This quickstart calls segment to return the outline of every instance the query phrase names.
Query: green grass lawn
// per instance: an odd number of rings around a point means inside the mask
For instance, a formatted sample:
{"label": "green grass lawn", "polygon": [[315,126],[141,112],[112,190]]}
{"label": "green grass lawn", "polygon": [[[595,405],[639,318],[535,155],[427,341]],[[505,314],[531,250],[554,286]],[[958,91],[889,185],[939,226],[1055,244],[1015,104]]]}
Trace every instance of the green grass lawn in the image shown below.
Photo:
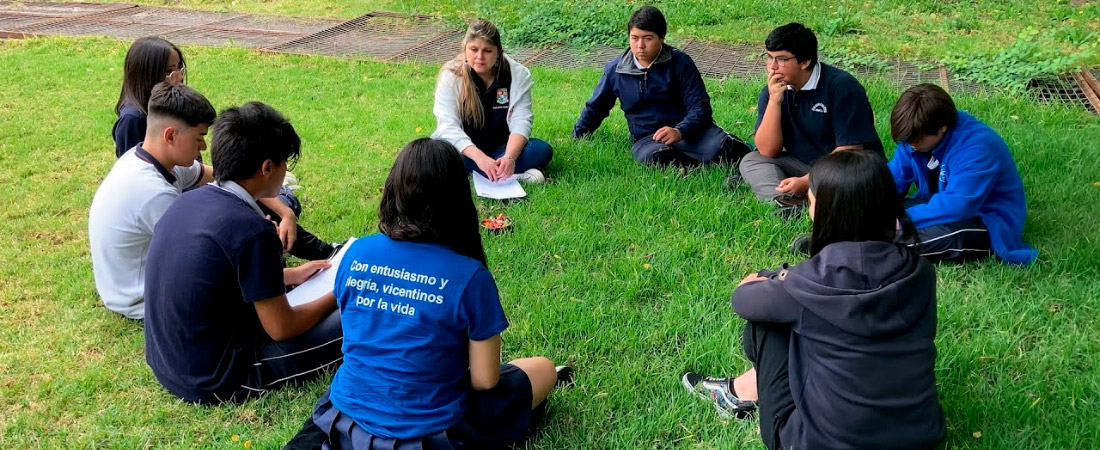
{"label": "green grass lawn", "polygon": [[[512,327],[505,333],[505,358],[542,354],[577,368],[577,387],[554,394],[549,428],[529,446],[542,449],[705,448],[758,448],[756,423],[720,420],[711,406],[684,392],[677,378],[685,370],[733,374],[749,367],[737,342],[742,325],[728,306],[728,294],[745,273],[799,259],[785,251],[790,238],[809,229],[809,221],[783,222],[746,190],[722,191],[723,168],[708,168],[685,176],[640,166],[630,161],[625,123],[617,110],[590,142],[568,139],[572,124],[595,82],[596,72],[535,69],[535,134],[556,147],[549,185],[528,187],[529,200],[507,205],[479,201],[484,214],[504,211],[517,221],[515,232],[484,240]],[[199,407],[177,401],[159,386],[144,362],[142,325],[104,310],[94,288],[86,233],[88,204],[114,161],[110,132],[127,41],[51,38],[0,42],[0,234],[7,250],[0,281],[0,448],[243,448],[279,448],[296,430],[329,380],[284,390],[237,406]],[[1100,192],[1100,118],[1010,97],[960,97],[958,104],[999,130],[1015,153],[1027,190],[1030,212],[1025,238],[1042,252],[1031,268],[1006,267],[994,261],[938,268],[939,320],[937,378],[948,425],[948,448],[1048,449],[1100,447]],[[219,108],[262,99],[288,115],[303,138],[303,157],[295,171],[305,186],[306,212],[301,223],[332,241],[373,232],[381,186],[395,154],[406,141],[429,134],[436,124],[430,110],[437,66],[388,64],[260,53],[245,50],[187,47],[190,82]],[[718,122],[743,137],[750,135],[759,83],[709,82]],[[879,133],[888,142],[886,116],[899,91],[878,80],[864,80],[875,108]]]}
{"label": "green grass lawn", "polygon": [[[655,4],[668,16],[670,37],[681,40],[688,37],[736,43],[761,43],[772,28],[791,21],[801,22],[818,32],[825,53],[873,64],[875,54],[905,59],[940,60],[952,54],[969,60],[954,62],[958,66],[988,71],[1014,65],[1022,69],[1049,69],[1054,55],[1067,55],[1089,64],[1100,63],[1100,2],[1080,0],[989,0],[958,2],[937,0],[835,0],[827,2],[811,0],[736,0],[718,1],[672,0],[639,1],[525,0],[437,0],[428,2],[415,0],[232,0],[97,0],[103,1],[227,11],[244,11],[299,16],[350,18],[375,10],[436,15],[456,23],[471,17],[485,17],[500,25],[507,43],[539,46],[562,42],[581,45],[606,44],[625,46],[625,25],[632,10],[643,4]],[[1019,34],[1028,27],[1036,30],[1037,49],[1025,51],[1021,48],[990,67],[981,63],[1015,44]]]}

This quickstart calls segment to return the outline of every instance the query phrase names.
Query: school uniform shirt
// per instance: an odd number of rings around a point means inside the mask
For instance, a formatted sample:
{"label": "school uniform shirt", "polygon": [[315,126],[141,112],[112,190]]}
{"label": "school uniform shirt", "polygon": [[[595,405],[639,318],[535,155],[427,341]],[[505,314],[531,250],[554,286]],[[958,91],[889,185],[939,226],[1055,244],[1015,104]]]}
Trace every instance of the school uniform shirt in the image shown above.
{"label": "school uniform shirt", "polygon": [[934,266],[909,248],[884,242],[839,242],[827,246],[813,257],[787,270],[765,273],[770,279],[737,287],[731,299],[735,312],[750,322],[790,325],[789,381],[795,409],[778,431],[782,448],[807,449],[930,449],[943,438],[945,425],[935,383],[936,292]]}
{"label": "school uniform shirt", "polygon": [[165,213],[155,230],[150,248],[145,289],[146,310],[145,337],[146,360],[158,380],[173,394],[187,401],[202,403],[218,403],[240,389],[255,361],[257,348],[271,341],[260,323],[253,303],[284,294],[282,247],[274,225],[259,214],[259,208],[243,189],[235,185],[223,187],[208,185],[182,194]]}
{"label": "school uniform shirt", "polygon": [[697,67],[691,57],[671,45],[663,44],[661,51],[648,68],[639,68],[632,52],[628,49],[623,54],[606,64],[592,95],[585,105],[574,127],[573,136],[578,138],[593,133],[608,116],[617,99],[625,116],[633,141],[653,134],[659,129],[666,126],[673,127],[680,131],[684,139],[692,140],[714,125],[710,98]]}
{"label": "school uniform shirt", "polygon": [[[437,120],[437,127],[430,137],[449,142],[460,152],[471,145],[475,145],[484,152],[493,152],[499,145],[484,148],[473,139],[482,140],[487,145],[500,141],[500,136],[504,136],[502,144],[507,142],[507,137],[511,134],[518,134],[529,140],[531,134],[533,119],[531,92],[533,81],[529,70],[505,54],[504,59],[509,64],[511,79],[507,82],[495,80],[491,90],[483,91],[481,98],[483,106],[492,106],[484,110],[486,127],[480,130],[475,130],[467,127],[459,116],[458,99],[461,81],[451,69],[452,63],[448,63],[441,71],[437,80],[433,112]],[[506,128],[498,121],[503,116]],[[474,76],[475,82],[480,83],[477,76]]]}
{"label": "school uniform shirt", "polygon": [[499,335],[508,326],[493,278],[481,263],[437,244],[393,240],[381,233],[354,241],[344,256],[337,272],[334,292],[342,315],[344,361],[334,377],[330,392],[331,403],[372,435],[404,439],[422,437],[448,429],[463,419],[467,403],[469,357],[468,350],[469,340],[480,341]]}
{"label": "school uniform shirt", "polygon": [[188,167],[176,166],[167,169],[138,144],[119,158],[97,190],[90,207],[88,226],[92,266],[97,290],[107,309],[133,319],[142,319],[144,315],[144,284],[148,251],[156,224],[184,189],[196,186],[203,176],[203,166],[197,161]]}
{"label": "school uniform shirt", "polygon": [[[883,145],[874,127],[874,114],[864,88],[852,75],[840,69],[818,62],[814,67],[809,80],[800,90],[789,89],[785,91],[782,103],[781,121],[783,145],[785,151],[807,165],[812,165],[819,158],[834,151],[837,147],[851,145],[863,145],[864,149],[883,154]],[[759,129],[770,100],[770,93],[766,84],[759,95],[757,110],[758,117],[754,130]]]}
{"label": "school uniform shirt", "polygon": [[1026,202],[1023,183],[1013,158],[1005,142],[993,129],[964,111],[959,111],[956,126],[948,130],[939,144],[930,152],[918,152],[906,143],[898,143],[892,160],[888,164],[900,194],[906,195],[914,182],[918,189],[915,198],[924,203],[907,209],[907,213],[918,229],[979,217],[988,230],[993,251],[1004,261],[1013,264],[1029,264],[1037,258],[1038,252],[1026,244],[1022,238],[1026,217]]}
{"label": "school uniform shirt", "polygon": [[147,116],[138,108],[127,103],[123,105],[119,112],[118,117],[113,126],[112,134],[115,145],[116,157],[120,157],[128,150],[141,143],[144,139],[146,133],[147,123]]}

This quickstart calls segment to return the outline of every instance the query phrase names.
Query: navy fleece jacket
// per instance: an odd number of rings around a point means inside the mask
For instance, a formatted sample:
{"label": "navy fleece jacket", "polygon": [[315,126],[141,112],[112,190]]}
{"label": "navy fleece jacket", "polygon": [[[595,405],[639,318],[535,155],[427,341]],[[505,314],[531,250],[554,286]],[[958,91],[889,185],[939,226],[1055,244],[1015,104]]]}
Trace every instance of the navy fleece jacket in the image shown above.
{"label": "navy fleece jacket", "polygon": [[655,132],[662,127],[669,126],[677,128],[685,139],[693,139],[713,124],[711,103],[701,76],[693,60],[686,54],[674,47],[664,44],[661,51],[648,69],[640,69],[635,65],[633,54],[628,50],[607,64],[591,98],[586,103],[574,128],[573,137],[583,137],[595,131],[609,114],[617,98],[625,115],[632,138],[636,141]]}

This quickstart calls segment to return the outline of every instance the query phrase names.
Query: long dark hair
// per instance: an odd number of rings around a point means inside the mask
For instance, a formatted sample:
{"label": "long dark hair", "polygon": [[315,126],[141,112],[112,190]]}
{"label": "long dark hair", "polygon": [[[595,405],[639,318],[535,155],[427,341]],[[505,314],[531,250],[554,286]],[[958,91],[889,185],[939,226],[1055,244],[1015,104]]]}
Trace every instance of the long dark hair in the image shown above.
{"label": "long dark hair", "polygon": [[128,104],[139,109],[144,114],[148,114],[147,106],[153,87],[159,83],[165,81],[166,74],[164,70],[168,67],[171,52],[176,51],[180,60],[179,68],[185,67],[185,61],[182,52],[172,43],[161,38],[149,36],[137,39],[131,46],[128,51],[125,59],[123,71],[123,82],[119,98],[115,108],[116,116],[121,110],[124,104]]}
{"label": "long dark hair", "polygon": [[379,231],[395,240],[438,243],[451,249],[457,253],[474,259],[488,266],[482,243],[477,214],[472,197],[465,167],[455,147],[445,141],[426,138],[419,138],[407,144],[398,155],[386,180],[379,210]]}
{"label": "long dark hair", "polygon": [[901,225],[903,239],[915,239],[916,230],[905,212],[903,202],[884,158],[874,152],[862,150],[836,151],[818,160],[809,173],[809,188],[815,197],[813,229],[811,237],[811,255],[815,255],[831,243],[846,241],[873,241],[894,242],[897,234],[897,224]]}

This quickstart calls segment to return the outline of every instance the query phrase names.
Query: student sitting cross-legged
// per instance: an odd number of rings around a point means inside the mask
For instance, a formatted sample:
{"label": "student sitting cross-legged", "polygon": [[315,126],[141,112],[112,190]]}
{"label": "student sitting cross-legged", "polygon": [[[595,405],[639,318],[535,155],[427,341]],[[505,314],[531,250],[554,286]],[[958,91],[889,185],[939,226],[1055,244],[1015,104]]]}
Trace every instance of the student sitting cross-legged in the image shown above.
{"label": "student sitting cross-legged", "polygon": [[542,357],[523,358],[501,365],[501,334],[509,327],[493,276],[487,267],[476,214],[463,161],[453,146],[443,140],[417,139],[400,151],[385,183],[379,210],[379,233],[356,240],[347,251],[338,270],[334,291],[343,317],[345,361],[337,371],[329,391],[321,397],[306,428],[316,425],[324,432],[326,449],[491,449],[523,440],[536,421],[560,374],[572,373]]}
{"label": "student sitting cross-legged", "polygon": [[530,137],[533,123],[532,94],[533,81],[530,70],[504,53],[499,30],[489,21],[478,19],[470,24],[462,42],[462,52],[442,68],[437,81],[433,110],[438,125],[431,137],[447,141],[461,152],[466,168],[494,181],[508,178],[514,174],[519,181],[537,183],[545,181],[544,169],[551,161],[553,154],[551,146],[543,140]]}
{"label": "student sitting cross-legged", "polygon": [[917,189],[913,198],[909,199],[907,212],[918,229],[919,241],[906,241],[925,257],[935,260],[962,260],[985,257],[994,252],[1002,261],[1014,264],[1030,264],[1038,253],[1022,240],[1026,211],[1024,187],[1013,157],[1003,139],[991,128],[966,112],[957,110],[949,94],[937,85],[923,84],[911,88],[902,94],[891,112],[891,133],[898,146],[889,164],[898,192],[905,196],[915,184]]}
{"label": "student sitting cross-legged", "polygon": [[177,397],[190,402],[217,403],[242,400],[291,383],[314,379],[342,360],[340,317],[332,294],[292,308],[287,302],[286,285],[297,285],[326,265],[328,261],[312,261],[291,269],[283,269],[282,248],[275,225],[262,214],[256,199],[277,196],[289,165],[300,155],[300,141],[292,125],[270,106],[253,102],[223,111],[214,124],[211,145],[216,183],[184,193],[170,206],[156,226],[149,250],[145,282],[145,336],[146,360],[159,382]]}
{"label": "student sitting cross-legged", "polygon": [[710,98],[699,71],[691,57],[664,42],[668,26],[662,11],[652,6],[643,6],[632,14],[627,25],[629,48],[620,56],[607,63],[590,99],[586,103],[574,127],[573,137],[582,138],[596,131],[618,100],[624,113],[633,142],[631,150],[634,160],[640,163],[658,165],[691,166],[721,162],[734,162],[749,150],[743,142],[734,139],[714,122]]}
{"label": "student sitting cross-legged", "polygon": [[760,435],[767,449],[933,449],[944,435],[945,424],[935,384],[936,282],[934,266],[909,247],[894,242],[897,222],[908,235],[916,232],[906,216],[884,158],[866,150],[835,152],[820,158],[809,172],[809,213],[813,223],[810,258],[796,265],[748,275],[733,292],[731,301],[734,311],[747,321],[742,338],[743,349],[754,368],[736,378],[713,378],[687,372],[681,380],[688,389],[711,402],[725,415],[746,417],[759,407]]}
{"label": "student sitting cross-legged", "polygon": [[215,110],[206,98],[187,86],[160,83],[153,89],[148,104],[148,126],[143,126],[144,138],[118,159],[96,192],[89,211],[89,240],[93,271],[98,292],[107,309],[133,319],[141,319],[145,316],[144,287],[148,251],[155,227],[163,215],[184,189],[208,183],[213,180],[213,169],[196,160],[197,155],[206,147],[205,138],[209,126],[215,119]]}

